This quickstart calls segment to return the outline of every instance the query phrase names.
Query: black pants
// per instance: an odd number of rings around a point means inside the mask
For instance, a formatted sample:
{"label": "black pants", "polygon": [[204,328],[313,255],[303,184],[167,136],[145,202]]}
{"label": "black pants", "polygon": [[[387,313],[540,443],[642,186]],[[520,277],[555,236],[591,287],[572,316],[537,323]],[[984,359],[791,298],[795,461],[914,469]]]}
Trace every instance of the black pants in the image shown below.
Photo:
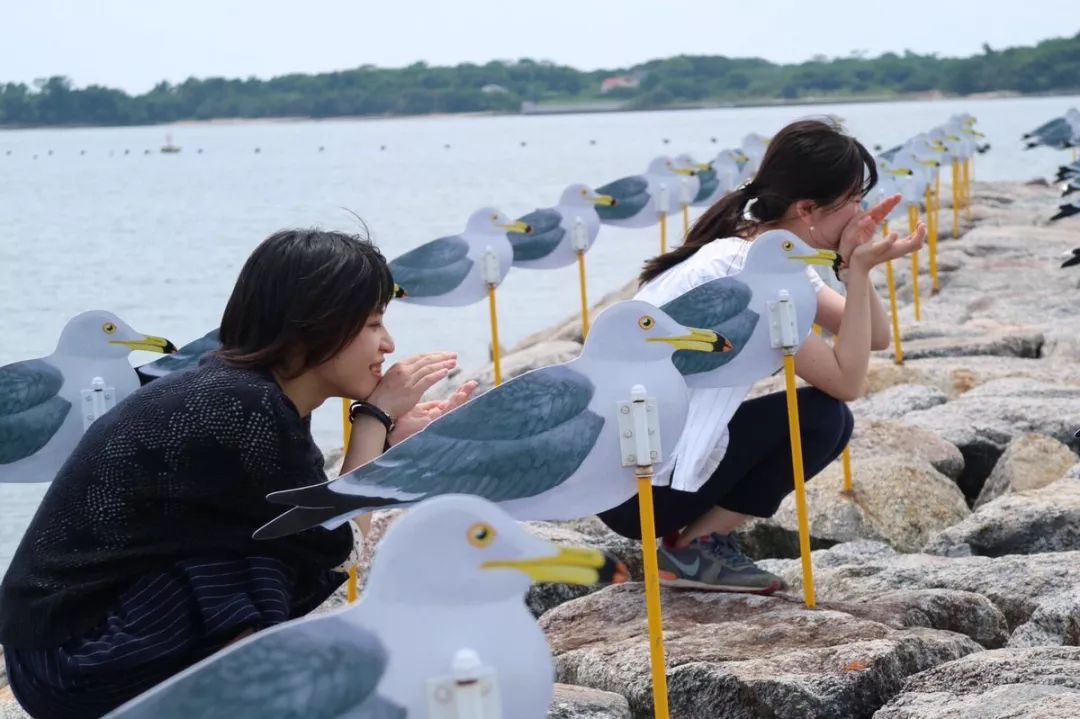
{"label": "black pants", "polygon": [[[732,511],[760,517],[768,517],[775,513],[782,499],[793,490],[793,473],[785,394],[780,392],[743,402],[729,423],[730,441],[724,457],[717,469],[697,491],[687,492],[665,487],[653,488],[657,536],[666,536],[679,531],[714,507],[719,506]],[[805,474],[807,479],[819,473],[840,455],[850,438],[853,427],[853,416],[845,404],[812,387],[797,390]],[[615,532],[628,538],[641,539],[638,501],[636,496],[619,506],[600,514],[600,519]]]}

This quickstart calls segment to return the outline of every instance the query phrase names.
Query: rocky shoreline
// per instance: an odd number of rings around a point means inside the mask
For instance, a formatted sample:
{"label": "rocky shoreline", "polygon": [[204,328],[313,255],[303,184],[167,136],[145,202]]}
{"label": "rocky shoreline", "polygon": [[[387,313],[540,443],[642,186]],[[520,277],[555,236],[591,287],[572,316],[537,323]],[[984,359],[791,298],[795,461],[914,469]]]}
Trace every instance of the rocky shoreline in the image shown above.
{"label": "rocky shoreline", "polygon": [[[1047,224],[1058,194],[1050,187],[1015,183],[977,183],[974,189],[972,219],[956,242],[948,237],[952,211],[943,208],[939,262],[942,292],[922,299],[923,322],[913,323],[910,262],[897,263],[905,364],[896,366],[889,351],[873,358],[864,398],[851,404],[857,422],[852,444],[854,492],[845,494],[838,463],[807,484],[819,609],[804,609],[791,497],[773,518],[754,522],[742,532],[745,547],[789,585],[774,597],[665,591],[663,597],[672,718],[728,717],[926,719],[1080,716],[1080,444],[1072,434],[1080,427],[1080,270],[1058,268],[1062,254],[1080,244],[1075,221]],[[550,717],[639,719],[652,716],[645,607],[639,582],[594,591],[551,585],[535,587],[527,600],[551,640],[561,683]],[[581,347],[581,320],[571,318],[512,347],[504,356],[504,377],[573,357]],[[641,577],[640,547],[609,532],[597,519],[530,524],[531,531],[555,541],[598,546],[624,558],[636,579]],[[360,552],[364,563],[396,513],[383,512]],[[452,383],[473,377],[490,387],[491,367],[461,372]],[[776,377],[755,387],[755,395],[782,389]],[[0,718],[24,716],[5,702],[0,688]],[[598,307],[633,294],[633,284],[603,300]],[[924,251],[921,286],[929,288]]]}

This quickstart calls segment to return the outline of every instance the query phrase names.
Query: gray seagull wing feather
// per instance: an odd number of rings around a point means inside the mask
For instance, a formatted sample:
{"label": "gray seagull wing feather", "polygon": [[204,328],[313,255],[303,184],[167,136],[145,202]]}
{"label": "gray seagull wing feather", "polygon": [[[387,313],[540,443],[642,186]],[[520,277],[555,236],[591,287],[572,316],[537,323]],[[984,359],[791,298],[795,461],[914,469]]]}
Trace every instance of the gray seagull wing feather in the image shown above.
{"label": "gray seagull wing feather", "polygon": [[172,373],[196,367],[205,355],[218,350],[221,346],[218,329],[214,329],[202,337],[183,346],[176,352],[151,362],[138,366],[136,371],[140,378],[140,383],[144,384]]}
{"label": "gray seagull wing feather", "polygon": [[519,219],[530,225],[531,233],[508,232],[507,236],[513,247],[514,261],[533,260],[548,256],[559,244],[567,233],[561,225],[563,216],[555,209],[548,208],[533,211]]}
{"label": "gray seagull wing feather", "polygon": [[400,256],[388,264],[395,282],[405,290],[407,294],[417,297],[436,296],[447,293],[457,287],[468,274],[473,265],[473,261],[467,257],[469,246],[467,241],[459,236],[451,236],[437,239],[420,246]]}
{"label": "gray seagull wing feather", "polygon": [[648,181],[644,176],[631,176],[616,180],[595,189],[598,194],[610,196],[616,198],[616,204],[612,206],[598,205],[596,211],[602,220],[626,219],[634,216],[643,209],[649,200]]}
{"label": "gray seagull wing feather", "polygon": [[58,395],[63,383],[63,376],[57,368],[41,360],[28,360],[0,367],[0,464],[10,463],[26,458],[43,448],[61,426],[71,409],[71,403]]}
{"label": "gray seagull wing feather", "polygon": [[110,719],[260,719],[267,717],[285,719],[338,719],[343,716],[358,719],[404,718],[406,712],[374,694],[387,665],[387,650],[373,633],[331,616],[320,620],[296,622],[258,635],[238,647],[109,715]]}
{"label": "gray seagull wing feather", "polygon": [[[587,408],[595,389],[589,378],[562,365],[530,372],[492,390],[433,422],[427,429],[396,445],[376,460],[327,483],[270,494],[271,501],[307,508],[329,508],[323,522],[346,511],[373,506],[363,494],[363,487],[386,488],[424,497],[448,493],[475,494],[497,502],[534,496],[555,487],[574,473],[591,451],[603,427],[604,419]],[[312,513],[301,513],[294,519],[304,518],[311,527]],[[344,483],[349,491],[334,491]]]}
{"label": "gray seagull wing feather", "polygon": [[694,199],[694,203],[704,200],[712,195],[716,190],[719,184],[719,179],[715,168],[698,172],[697,176],[699,180],[699,189],[697,194]]}
{"label": "gray seagull wing feather", "polygon": [[684,350],[677,350],[672,357],[675,365],[684,376],[711,371],[731,361],[743,348],[753,333],[759,320],[759,314],[748,309],[753,294],[749,286],[733,277],[723,277],[706,282],[663,305],[661,309],[679,323],[689,326],[714,330],[732,344],[732,351],[707,353]]}

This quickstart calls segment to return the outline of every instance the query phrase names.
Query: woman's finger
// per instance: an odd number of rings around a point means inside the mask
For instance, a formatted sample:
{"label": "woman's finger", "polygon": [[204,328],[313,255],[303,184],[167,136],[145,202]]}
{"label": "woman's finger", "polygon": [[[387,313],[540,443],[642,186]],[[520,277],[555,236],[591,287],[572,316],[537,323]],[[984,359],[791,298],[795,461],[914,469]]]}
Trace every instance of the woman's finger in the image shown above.
{"label": "woman's finger", "polygon": [[423,380],[435,373],[442,372],[448,372],[455,367],[457,363],[456,359],[449,359],[437,362],[431,362],[418,365],[413,370],[410,377],[410,384],[415,387]]}

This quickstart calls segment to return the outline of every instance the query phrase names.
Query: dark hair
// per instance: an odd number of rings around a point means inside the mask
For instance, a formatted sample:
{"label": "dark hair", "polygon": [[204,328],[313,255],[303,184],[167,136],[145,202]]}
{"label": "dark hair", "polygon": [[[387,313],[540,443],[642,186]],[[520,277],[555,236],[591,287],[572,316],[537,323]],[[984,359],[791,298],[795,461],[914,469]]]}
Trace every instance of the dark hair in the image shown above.
{"label": "dark hair", "polygon": [[[639,279],[644,283],[692,256],[702,247],[715,239],[734,236],[749,237],[761,226],[780,220],[794,201],[810,199],[820,206],[829,207],[857,196],[865,196],[877,182],[877,168],[873,157],[862,144],[842,131],[838,124],[824,120],[802,120],[787,125],[771,140],[753,181],[722,197],[695,222],[683,245],[667,253],[647,260]],[[744,216],[749,200],[754,200],[748,218]]]}
{"label": "dark hair", "polygon": [[254,250],[243,266],[222,317],[220,332],[222,348],[217,354],[229,364],[263,370],[274,369],[292,377],[331,358],[348,344],[362,329],[371,313],[384,310],[393,292],[393,280],[385,259],[378,249],[367,239],[339,232],[308,229],[279,231],[266,239]]}

